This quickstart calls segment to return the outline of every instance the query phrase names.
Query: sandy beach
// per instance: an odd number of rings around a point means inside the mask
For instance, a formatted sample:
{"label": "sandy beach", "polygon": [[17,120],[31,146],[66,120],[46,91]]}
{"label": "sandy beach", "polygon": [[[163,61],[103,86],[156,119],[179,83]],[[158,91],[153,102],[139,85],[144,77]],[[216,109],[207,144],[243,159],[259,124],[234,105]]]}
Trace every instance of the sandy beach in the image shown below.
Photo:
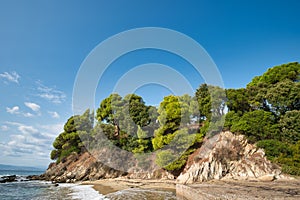
{"label": "sandy beach", "polygon": [[[117,197],[116,192],[120,191],[137,190],[145,190],[166,191],[171,192],[174,194],[173,198],[176,199],[176,193],[178,198],[195,200],[193,199],[244,199],[250,197],[257,200],[266,199],[290,199],[292,200],[300,198],[300,182],[299,178],[288,180],[284,179],[270,182],[256,181],[237,181],[233,180],[219,181],[215,180],[206,182],[187,185],[176,185],[175,181],[167,180],[153,180],[131,179],[118,178],[116,179],[109,179],[93,181],[86,181],[81,183],[84,184],[93,185],[93,188],[103,195],[107,195],[113,199],[121,199],[125,197],[125,199],[134,199],[131,197],[125,195],[121,197],[113,198],[116,196],[109,196],[115,194]],[[164,199],[162,198],[155,198],[153,195],[146,199]]]}
{"label": "sandy beach", "polygon": [[132,188],[147,189],[152,189],[165,191],[169,191],[175,193],[176,193],[176,184],[174,179],[174,181],[170,180],[151,180],[135,179],[130,179],[118,178],[114,179],[107,179],[92,181],[85,181],[81,184],[92,185],[94,186],[92,187],[100,193],[105,195],[119,191],[128,189]]}

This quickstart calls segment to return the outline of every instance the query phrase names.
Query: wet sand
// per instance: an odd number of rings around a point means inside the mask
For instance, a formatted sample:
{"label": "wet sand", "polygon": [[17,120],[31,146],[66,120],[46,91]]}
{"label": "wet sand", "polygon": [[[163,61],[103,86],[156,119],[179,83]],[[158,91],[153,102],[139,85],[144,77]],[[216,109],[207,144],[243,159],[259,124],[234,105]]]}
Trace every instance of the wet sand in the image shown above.
{"label": "wet sand", "polygon": [[[278,180],[270,182],[252,181],[237,181],[231,180],[223,181],[211,181],[187,185],[177,185],[177,198],[182,199],[192,199],[190,200],[199,199],[244,199],[250,197],[257,200],[264,199],[300,199],[300,179],[297,179],[291,180]],[[153,180],[131,179],[118,178],[116,179],[109,179],[93,181],[86,181],[81,184],[86,184],[93,185],[93,188],[103,195],[111,195],[116,194],[115,192],[133,189],[148,189],[158,191],[167,191],[176,194],[176,182],[168,180]],[[124,198],[128,200],[133,198]],[[152,200],[156,198],[148,198]]]}
{"label": "wet sand", "polygon": [[82,182],[82,184],[91,185],[93,185],[93,188],[103,195],[105,195],[119,191],[132,188],[147,189],[153,189],[163,191],[169,191],[175,193],[176,193],[176,184],[174,179],[174,181],[166,180],[152,180],[134,179],[130,179],[119,178],[115,179],[107,179],[92,181],[86,181]]}

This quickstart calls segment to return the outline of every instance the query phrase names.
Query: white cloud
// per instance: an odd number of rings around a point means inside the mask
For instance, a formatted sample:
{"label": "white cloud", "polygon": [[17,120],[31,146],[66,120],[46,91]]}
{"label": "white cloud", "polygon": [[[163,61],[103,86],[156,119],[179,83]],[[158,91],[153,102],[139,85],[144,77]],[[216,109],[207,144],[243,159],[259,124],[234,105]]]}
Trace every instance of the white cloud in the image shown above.
{"label": "white cloud", "polygon": [[7,107],[6,106],[6,111],[11,114],[23,115],[25,117],[33,117],[35,116],[31,113],[27,112],[26,113],[21,111],[20,110],[19,106],[15,106],[11,108]]}
{"label": "white cloud", "polygon": [[28,113],[22,113],[24,117],[33,117],[35,116],[31,113],[27,112]]}
{"label": "white cloud", "polygon": [[39,125],[33,126],[20,123],[16,122],[5,122],[5,124],[11,128],[16,127],[15,134],[10,135],[9,141],[5,143],[0,143],[0,150],[4,156],[9,157],[27,158],[34,160],[45,160],[45,161],[49,160],[49,155],[51,150],[53,149],[52,144],[55,138],[63,129],[63,124],[59,124]]}
{"label": "white cloud", "polygon": [[7,107],[6,106],[6,111],[11,114],[18,114],[19,112],[19,107],[17,106],[15,106],[11,108]]}
{"label": "white cloud", "polygon": [[56,119],[60,118],[60,116],[57,112],[53,111],[55,112],[51,111],[48,111],[48,112],[52,118],[58,118]]}
{"label": "white cloud", "polygon": [[39,124],[35,125],[31,125],[15,122],[6,121],[3,125],[9,126],[11,133],[15,133],[7,137],[9,137],[7,142],[0,141],[0,151],[2,156],[0,160],[9,163],[19,164],[20,162],[27,166],[37,165],[45,167],[51,162],[50,157],[50,153],[53,148],[52,144],[54,140],[63,130],[64,123],[51,124],[43,125]]}
{"label": "white cloud", "polygon": [[0,74],[0,78],[5,79],[5,80],[10,82],[19,83],[20,75],[18,74],[14,71],[10,73],[9,72],[5,72]]}
{"label": "white cloud", "polygon": [[40,106],[38,104],[30,102],[24,102],[25,106],[26,106],[32,110],[36,112],[40,110]]}
{"label": "white cloud", "polygon": [[23,134],[31,134],[38,133],[38,130],[32,126],[27,126],[22,124],[18,126],[18,130]]}
{"label": "white cloud", "polygon": [[46,125],[42,125],[38,126],[40,130],[41,130],[46,134],[54,139],[56,137],[64,130],[64,123],[57,123],[59,124]]}
{"label": "white cloud", "polygon": [[2,131],[6,131],[9,130],[9,127],[5,125],[2,125],[0,128]]}
{"label": "white cloud", "polygon": [[23,125],[23,124],[16,122],[14,122],[6,121],[5,124],[15,126],[19,126]]}
{"label": "white cloud", "polygon": [[54,88],[51,88],[44,85],[39,81],[36,83],[38,84],[38,88],[37,89],[39,93],[38,96],[49,101],[53,103],[58,104],[63,103],[61,102],[65,101],[66,97],[65,93],[61,91]]}

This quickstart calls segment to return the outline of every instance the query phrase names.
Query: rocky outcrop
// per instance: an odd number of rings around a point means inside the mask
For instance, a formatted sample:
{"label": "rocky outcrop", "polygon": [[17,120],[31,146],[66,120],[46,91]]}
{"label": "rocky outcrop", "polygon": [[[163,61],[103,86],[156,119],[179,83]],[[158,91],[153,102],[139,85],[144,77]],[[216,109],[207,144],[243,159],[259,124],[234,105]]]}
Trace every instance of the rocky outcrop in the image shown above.
{"label": "rocky outcrop", "polygon": [[[281,171],[279,167],[273,164],[266,158],[263,150],[258,148],[254,144],[249,144],[243,135],[236,135],[230,132],[221,132],[221,133],[203,141],[201,148],[197,149],[189,158],[186,166],[177,179],[177,182],[181,184],[190,184],[190,183],[207,181],[215,179],[220,180],[254,180],[266,182],[282,178]],[[147,157],[148,160],[140,159],[142,162],[131,160],[126,163],[130,163],[130,167],[126,166],[130,170],[117,170],[105,165],[101,162],[93,157],[90,153],[86,152],[79,155],[74,153],[59,163],[52,163],[44,174],[38,178],[55,182],[71,182],[87,180],[96,180],[110,178],[116,178],[122,176],[129,179],[175,179],[176,176],[156,166],[155,161],[155,155]],[[118,166],[122,166],[122,163],[118,163]],[[114,162],[121,162],[121,159]]]}
{"label": "rocky outcrop", "polygon": [[116,178],[127,174],[121,171],[115,170],[101,163],[96,161],[94,157],[87,152],[79,155],[75,153],[72,154],[58,164],[54,163],[50,164],[47,170],[44,174],[40,176],[40,179],[46,180],[59,183],[64,182],[70,183],[78,181],[87,180],[97,180],[103,178]]}
{"label": "rocky outcrop", "polygon": [[[80,154],[72,153],[71,155],[64,159],[59,163],[51,163],[46,171],[43,175],[39,176],[31,176],[27,179],[34,180],[40,179],[50,181],[57,183],[65,183],[63,182],[72,183],[78,181],[106,179],[111,178],[123,177],[129,179],[175,179],[174,175],[156,166],[154,159],[155,159],[155,156],[148,157],[147,164],[141,168],[136,160],[129,160],[132,166],[125,172],[122,170],[117,170],[104,164],[88,152]],[[121,155],[119,161],[114,162],[118,162],[122,159]],[[101,152],[98,154],[101,155]]]}
{"label": "rocky outcrop", "polygon": [[142,179],[144,180],[151,179],[170,180],[174,180],[176,177],[172,174],[165,170],[161,169],[154,169],[156,170],[144,172],[130,173],[127,175],[126,176],[127,178],[132,179]]}
{"label": "rocky outcrop", "polygon": [[17,178],[17,176],[15,175],[12,175],[8,176],[2,176],[0,180],[0,183],[15,182]]}
{"label": "rocky outcrop", "polygon": [[189,158],[187,165],[184,170],[177,179],[177,182],[183,184],[206,181],[214,179],[225,179],[248,180],[252,180],[252,179],[264,181],[271,181],[277,178],[281,178],[281,173],[280,168],[268,161],[263,150],[257,148],[254,144],[249,144],[243,135],[235,135],[229,131],[223,132],[205,140],[202,147],[192,154]]}

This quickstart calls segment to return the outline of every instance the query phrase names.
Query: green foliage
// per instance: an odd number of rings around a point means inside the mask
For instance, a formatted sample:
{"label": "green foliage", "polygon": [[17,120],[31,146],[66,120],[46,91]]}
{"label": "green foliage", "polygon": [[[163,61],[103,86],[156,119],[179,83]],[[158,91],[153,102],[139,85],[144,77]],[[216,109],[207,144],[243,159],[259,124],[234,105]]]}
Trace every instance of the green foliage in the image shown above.
{"label": "green foliage", "polygon": [[132,94],[124,97],[125,101],[129,102],[129,113],[131,118],[136,125],[143,127],[149,124],[150,122],[149,116],[149,112],[148,111],[150,107],[146,106],[145,103],[141,97],[134,94]]}
{"label": "green foliage", "polygon": [[76,153],[80,153],[81,151],[81,149],[79,147],[75,146],[71,146],[67,148],[62,150],[61,154],[60,155],[57,160],[58,163],[62,161],[62,160],[70,155],[72,155],[70,154],[74,152]]}
{"label": "green foliage", "polygon": [[168,170],[173,170],[175,169],[171,169],[167,167],[174,162],[177,158],[177,155],[173,155],[175,154],[170,150],[163,150],[165,151],[160,151],[157,153],[156,162],[158,165]]}
{"label": "green foliage", "polygon": [[211,98],[209,92],[208,86],[207,84],[203,84],[196,90],[196,94],[195,95],[198,101],[198,106],[200,114],[200,118],[203,122],[205,119],[209,119],[211,116]]}
{"label": "green foliage", "polygon": [[50,154],[50,159],[54,160],[58,158],[60,154],[58,151],[59,150],[52,150]]}
{"label": "green foliage", "polygon": [[265,73],[261,76],[255,77],[247,86],[247,90],[249,94],[249,101],[251,105],[252,109],[263,109],[269,111],[276,112],[276,114],[284,114],[284,112],[295,109],[299,109],[299,93],[300,67],[300,63],[289,63],[271,68]]}
{"label": "green foliage", "polygon": [[266,154],[268,158],[268,159],[273,160],[277,157],[278,157],[283,154],[284,155],[286,156],[291,155],[291,150],[289,149],[289,145],[288,145],[285,143],[283,143],[280,141],[272,139],[268,139],[270,140],[262,140],[257,142],[257,147],[262,148],[264,149]]}
{"label": "green foliage", "polygon": [[281,164],[283,172],[294,175],[300,176],[300,142],[299,140],[296,144],[290,145],[291,152],[292,152],[290,156],[286,156],[285,154],[281,154],[275,161],[280,164]]}
{"label": "green foliage", "polygon": [[158,152],[157,155],[156,159],[156,163],[163,168],[169,171],[175,171],[183,169],[187,161],[189,155],[193,153],[196,150],[194,149],[188,149],[188,150],[184,152],[180,157],[171,150],[163,150]]}
{"label": "green foliage", "polygon": [[195,106],[194,99],[187,95],[184,95],[180,97],[175,96],[171,95],[166,97],[165,97],[163,101],[160,105],[158,110],[159,116],[158,118],[161,126],[155,131],[155,136],[152,141],[153,147],[155,150],[160,149],[169,144],[173,140],[176,133],[180,128],[182,129],[190,124],[192,120],[191,120],[197,113],[196,111],[192,111],[191,108]]}
{"label": "green foliage", "polygon": [[231,131],[245,134],[251,142],[257,142],[257,146],[264,149],[268,158],[273,161],[281,165],[283,171],[295,175],[300,175],[300,153],[299,149],[300,143],[300,63],[290,63],[271,68],[261,76],[256,77],[248,84],[246,89],[229,89],[226,91],[228,99],[227,105],[230,111],[227,113],[224,128]]}
{"label": "green foliage", "polygon": [[143,130],[142,129],[139,125],[137,133],[138,138],[137,143],[137,147],[136,147],[131,151],[134,153],[139,153],[148,152],[152,150],[152,147],[151,138],[148,137],[148,132]]}
{"label": "green foliage", "polygon": [[219,117],[223,115],[224,115],[224,111],[226,103],[226,99],[227,100],[225,91],[221,88],[217,86],[211,86],[206,84],[202,84],[196,91],[196,92],[195,96],[198,102],[198,107],[200,114],[200,120],[203,121],[207,120],[211,120],[212,117]]}
{"label": "green foliage", "polygon": [[217,86],[210,86],[212,85],[208,86],[209,91],[211,98],[211,107],[212,117],[218,117],[216,118],[223,116],[225,111],[224,112],[226,105],[227,99],[225,90]]}
{"label": "green foliage", "polygon": [[180,126],[182,119],[188,118],[187,113],[186,115],[187,110],[186,107],[184,112],[183,113],[181,112],[185,109],[183,108],[182,110],[183,104],[183,102],[180,102],[178,97],[171,95],[170,96],[164,97],[164,99],[160,104],[158,111],[159,115],[158,118],[160,125],[160,127],[154,132],[155,136],[152,141],[153,146],[155,150],[159,149],[168,144],[173,140],[174,136],[174,132],[178,130]]}
{"label": "green foliage", "polygon": [[218,120],[206,121],[204,123],[204,128],[203,126],[200,130],[200,133],[207,136],[207,137],[211,137],[215,135],[216,134],[220,133],[224,128],[225,116],[223,116],[217,119]]}
{"label": "green foliage", "polygon": [[[161,167],[174,173],[180,172],[185,165],[189,155],[200,145],[204,136],[210,137],[219,132],[223,129],[246,135],[250,142],[257,143],[258,147],[264,148],[267,156],[271,160],[281,165],[284,172],[300,176],[300,63],[290,63],[279,66],[273,67],[261,76],[255,77],[245,88],[224,90],[220,87],[203,84],[199,86],[194,97],[188,95],[178,96],[171,95],[164,97],[158,108],[151,106],[147,106],[141,97],[135,94],[129,94],[123,98],[117,94],[112,94],[101,102],[96,114],[97,123],[94,128],[94,115],[88,110],[83,114],[70,117],[64,127],[64,131],[53,142],[54,149],[51,153],[50,157],[58,162],[62,160],[73,152],[80,153],[87,148],[109,147],[114,146],[133,153],[138,160],[138,165],[146,169],[150,161],[146,159],[145,155],[157,150],[156,163]],[[223,155],[231,154],[233,159],[238,159],[239,155],[229,149],[219,153],[221,161]],[[224,115],[227,106],[228,114]],[[82,137],[85,144],[81,141]]]}
{"label": "green foliage", "polygon": [[254,111],[245,113],[238,121],[235,121],[231,127],[232,132],[237,132],[246,135],[250,141],[251,142],[255,142],[259,140],[268,139],[274,138],[274,134],[275,134],[277,128],[275,124],[275,118],[271,112],[267,112],[262,110],[256,110]]}
{"label": "green foliage", "polygon": [[181,121],[181,118],[184,118],[181,113],[181,106],[178,97],[171,95],[170,96],[164,97],[164,99],[160,104],[159,108],[158,109],[159,116],[158,119],[160,123],[162,126],[166,124],[172,123],[174,125],[174,129],[178,129],[180,125]]}
{"label": "green foliage", "polygon": [[168,134],[167,136],[171,137],[171,138],[167,146],[158,152],[157,155],[156,163],[160,166],[170,171],[173,171],[181,169],[185,164],[189,155],[195,150],[191,148],[194,144],[200,140],[199,138],[200,134],[190,134],[189,135],[187,127],[183,129],[175,131],[173,134]]}
{"label": "green foliage", "polygon": [[250,111],[250,106],[248,100],[249,99],[248,94],[246,89],[242,88],[240,89],[227,89],[226,91],[226,95],[228,99],[226,103],[227,107],[228,107],[229,111],[240,112],[244,113],[245,112]]}
{"label": "green foliage", "polygon": [[242,114],[243,113],[237,113],[234,111],[229,111],[226,115],[225,117],[224,130],[230,130],[232,126],[232,125],[237,124]]}
{"label": "green foliage", "polygon": [[277,114],[284,114],[285,112],[300,109],[300,82],[293,82],[289,80],[284,80],[286,81],[279,82],[274,85],[274,86],[269,88],[267,93],[265,97],[270,105],[269,106],[271,110],[272,110]]}
{"label": "green foliage", "polygon": [[114,121],[116,117],[114,114],[118,114],[118,108],[123,106],[122,98],[120,95],[116,94],[111,94],[110,96],[102,101],[99,108],[97,110],[97,117],[98,121],[104,121],[108,123],[114,124]]}
{"label": "green foliage", "polygon": [[64,126],[64,132],[63,132],[57,137],[53,143],[53,147],[55,148],[51,153],[50,158],[59,162],[64,158],[68,156],[73,152],[79,153],[83,151],[85,151],[84,145],[81,140],[79,134],[84,135],[88,134],[92,131],[93,125],[93,113],[90,113],[90,110],[88,110],[82,115],[76,115],[69,118]]}
{"label": "green foliage", "polygon": [[160,149],[164,147],[164,146],[169,144],[173,139],[175,135],[174,134],[178,128],[172,128],[174,127],[173,123],[169,123],[171,124],[166,125],[162,127],[161,127],[155,131],[155,136],[152,140],[152,142],[154,150]]}
{"label": "green foliage", "polygon": [[89,109],[88,109],[80,116],[81,115],[76,115],[69,118],[64,126],[64,131],[67,133],[75,132],[81,130],[81,131],[85,131],[90,132],[93,127],[94,116],[92,112],[91,114]]}
{"label": "green foliage", "polygon": [[283,172],[293,175],[295,175],[300,176],[300,141],[299,141],[295,144],[290,144],[281,142],[277,140],[266,140],[262,141],[258,141],[257,146],[265,149],[266,154],[270,160],[279,164],[282,168]]}
{"label": "green foliage", "polygon": [[155,130],[158,126],[157,121],[158,114],[156,108],[152,106],[146,106],[145,103],[141,97],[135,94],[128,94],[123,98],[117,94],[112,94],[101,102],[100,106],[97,110],[97,118],[102,127],[99,127],[107,130],[103,132],[111,142],[115,145],[125,150],[135,153],[147,152],[152,150],[152,145],[151,140]]}
{"label": "green foliage", "polygon": [[291,63],[285,64],[278,66],[273,67],[269,69],[268,70],[268,71],[261,76],[258,76],[253,79],[247,86],[247,87],[252,86],[259,86],[263,84],[269,85],[273,85],[279,82],[285,81],[286,80],[290,80],[294,82],[296,82],[300,80],[300,64],[296,62]]}
{"label": "green foliage", "polygon": [[289,111],[284,114],[286,115],[281,116],[280,120],[279,121],[279,126],[281,130],[281,141],[289,143],[295,143],[298,141],[300,141],[300,110],[292,110],[294,111]]}

